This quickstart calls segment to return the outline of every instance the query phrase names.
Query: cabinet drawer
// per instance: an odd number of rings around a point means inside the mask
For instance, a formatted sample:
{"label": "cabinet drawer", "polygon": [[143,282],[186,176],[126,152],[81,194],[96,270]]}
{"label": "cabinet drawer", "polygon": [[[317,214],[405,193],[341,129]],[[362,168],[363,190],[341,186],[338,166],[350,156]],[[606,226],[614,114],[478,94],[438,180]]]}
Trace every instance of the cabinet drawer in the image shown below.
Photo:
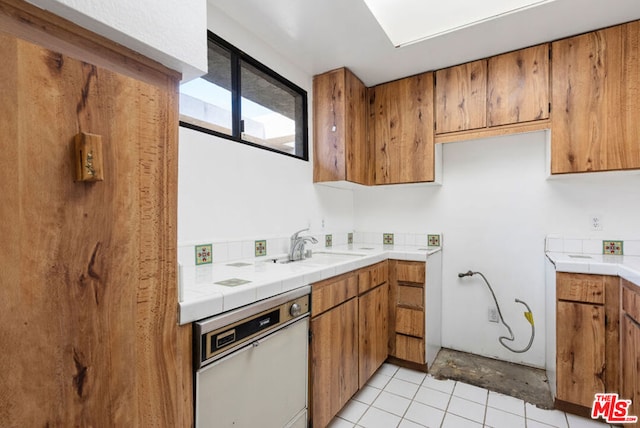
{"label": "cabinet drawer", "polygon": [[397,261],[396,268],[397,281],[402,282],[408,282],[424,284],[425,283],[426,269],[426,264],[422,262]]}
{"label": "cabinet drawer", "polygon": [[388,261],[383,261],[372,266],[361,269],[358,273],[358,294],[361,294],[388,281]]}
{"label": "cabinet drawer", "polygon": [[637,323],[640,323],[640,293],[633,288],[639,288],[628,281],[621,279],[622,289],[622,308],[625,313],[632,319]]}
{"label": "cabinet drawer", "polygon": [[396,334],[396,351],[395,356],[400,359],[421,364],[425,364],[425,353],[424,340],[399,334]]}
{"label": "cabinet drawer", "polygon": [[424,312],[421,310],[410,309],[397,307],[396,310],[396,332],[420,338],[424,337]]}
{"label": "cabinet drawer", "polygon": [[416,309],[423,309],[424,307],[423,288],[419,287],[411,286],[398,285],[397,290],[397,305]]}
{"label": "cabinet drawer", "polygon": [[349,273],[335,277],[316,283],[312,284],[312,296],[311,300],[312,304],[311,313],[312,317],[320,314],[356,296],[357,294],[357,276],[353,273]]}
{"label": "cabinet drawer", "polygon": [[557,299],[571,301],[600,304],[604,304],[605,300],[604,285],[604,277],[600,275],[576,274],[558,273],[556,287]]}

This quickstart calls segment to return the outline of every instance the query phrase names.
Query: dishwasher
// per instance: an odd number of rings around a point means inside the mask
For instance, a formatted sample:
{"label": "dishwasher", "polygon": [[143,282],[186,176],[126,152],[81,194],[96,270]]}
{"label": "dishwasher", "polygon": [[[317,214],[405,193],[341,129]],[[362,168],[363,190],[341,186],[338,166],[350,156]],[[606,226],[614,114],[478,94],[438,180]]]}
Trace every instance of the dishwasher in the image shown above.
{"label": "dishwasher", "polygon": [[233,427],[302,428],[307,426],[308,381],[308,358],[310,287],[306,286],[194,323],[194,356],[195,428],[215,427],[220,428]]}

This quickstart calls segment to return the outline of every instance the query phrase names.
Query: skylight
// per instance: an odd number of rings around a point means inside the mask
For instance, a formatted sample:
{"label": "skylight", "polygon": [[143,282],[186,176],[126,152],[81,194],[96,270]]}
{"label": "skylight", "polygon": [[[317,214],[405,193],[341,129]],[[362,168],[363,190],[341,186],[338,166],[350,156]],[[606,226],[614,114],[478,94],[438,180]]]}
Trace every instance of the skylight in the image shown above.
{"label": "skylight", "polygon": [[554,1],[554,0],[444,0],[436,1],[414,0],[364,0],[364,1],[395,47],[400,47],[438,36],[512,13]]}

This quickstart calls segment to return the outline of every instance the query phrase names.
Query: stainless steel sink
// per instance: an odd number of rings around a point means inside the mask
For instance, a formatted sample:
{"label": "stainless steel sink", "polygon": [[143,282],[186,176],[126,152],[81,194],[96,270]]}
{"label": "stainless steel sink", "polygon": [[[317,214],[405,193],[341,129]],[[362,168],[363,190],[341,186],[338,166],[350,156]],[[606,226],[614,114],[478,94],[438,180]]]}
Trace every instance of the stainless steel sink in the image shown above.
{"label": "stainless steel sink", "polygon": [[301,260],[291,261],[285,257],[278,259],[272,259],[270,262],[282,264],[295,263],[299,263],[307,265],[315,265],[322,266],[354,260],[365,256],[367,254],[346,252],[338,252],[316,251],[311,254],[312,256]]}

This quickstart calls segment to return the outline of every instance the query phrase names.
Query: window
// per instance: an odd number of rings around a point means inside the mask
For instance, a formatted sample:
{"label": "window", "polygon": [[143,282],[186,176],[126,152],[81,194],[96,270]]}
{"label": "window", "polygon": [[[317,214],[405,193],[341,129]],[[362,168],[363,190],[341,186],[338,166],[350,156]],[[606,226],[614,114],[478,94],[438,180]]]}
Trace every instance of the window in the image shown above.
{"label": "window", "polygon": [[205,76],[180,85],[180,125],[254,146],[308,160],[307,101],[307,92],[213,34],[208,32],[208,72]]}

